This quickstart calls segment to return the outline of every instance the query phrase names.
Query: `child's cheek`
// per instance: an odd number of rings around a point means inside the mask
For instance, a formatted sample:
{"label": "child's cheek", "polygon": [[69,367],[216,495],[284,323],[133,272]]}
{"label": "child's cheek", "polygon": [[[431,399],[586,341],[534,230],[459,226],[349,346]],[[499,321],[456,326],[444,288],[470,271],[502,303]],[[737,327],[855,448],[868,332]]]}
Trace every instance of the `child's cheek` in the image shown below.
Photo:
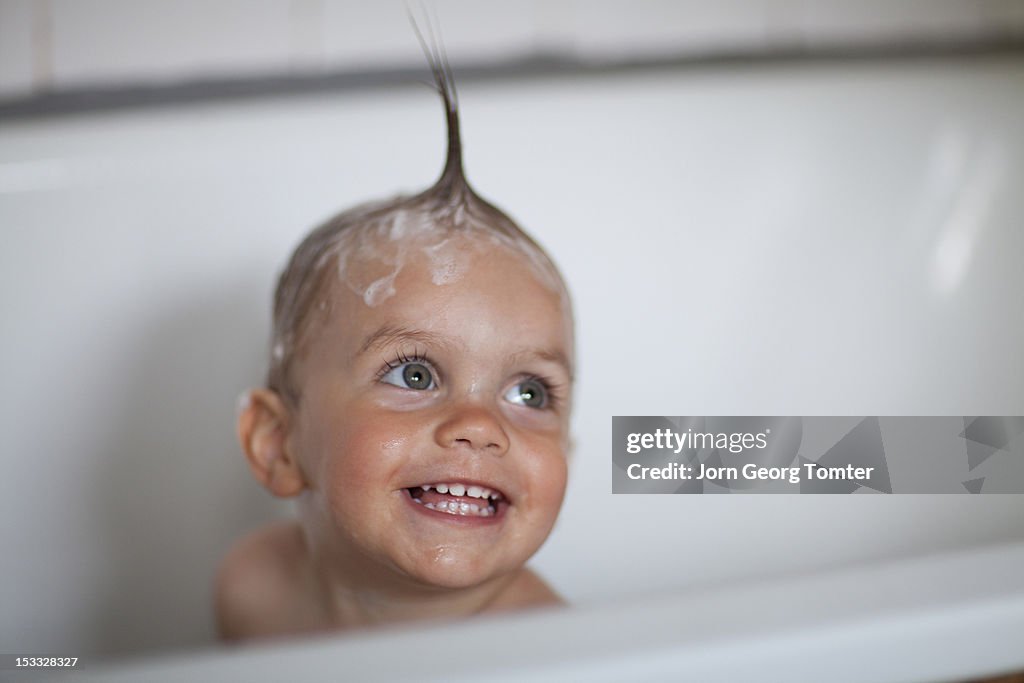
{"label": "child's cheek", "polygon": [[564,497],[567,481],[567,459],[563,450],[550,444],[530,450],[524,464],[527,472],[530,508],[538,515],[537,521],[538,527],[543,529],[544,533],[539,542],[543,541],[556,519]]}
{"label": "child's cheek", "polygon": [[392,485],[391,476],[394,470],[400,463],[402,454],[406,451],[411,436],[404,431],[402,421],[391,419],[377,411],[364,411],[352,410],[336,424],[325,444],[324,463],[327,476],[333,487],[349,487],[350,494],[358,487],[381,491],[386,490]]}
{"label": "child's cheek", "polygon": [[556,495],[560,501],[567,480],[568,464],[567,454],[562,446],[562,440],[560,432],[549,434],[533,432],[521,435],[520,457],[521,465],[530,480],[530,487],[549,496]]}

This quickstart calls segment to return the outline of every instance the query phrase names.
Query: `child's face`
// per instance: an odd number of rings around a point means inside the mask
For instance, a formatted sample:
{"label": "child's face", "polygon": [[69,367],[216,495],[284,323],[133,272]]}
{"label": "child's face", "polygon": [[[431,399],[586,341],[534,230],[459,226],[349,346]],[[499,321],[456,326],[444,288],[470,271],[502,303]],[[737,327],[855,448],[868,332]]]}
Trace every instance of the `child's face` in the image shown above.
{"label": "child's face", "polygon": [[[383,568],[431,585],[463,588],[501,577],[521,567],[549,535],[565,490],[571,389],[572,322],[561,297],[541,284],[523,257],[505,248],[477,244],[458,237],[456,268],[439,279],[426,255],[409,259],[394,281],[394,293],[372,308],[341,282],[334,283],[328,322],[313,328],[307,350],[295,366],[300,398],[294,412],[288,444],[298,457],[309,492],[304,511],[317,549],[347,571],[375,574]],[[380,264],[349,264],[349,275],[372,281]]]}

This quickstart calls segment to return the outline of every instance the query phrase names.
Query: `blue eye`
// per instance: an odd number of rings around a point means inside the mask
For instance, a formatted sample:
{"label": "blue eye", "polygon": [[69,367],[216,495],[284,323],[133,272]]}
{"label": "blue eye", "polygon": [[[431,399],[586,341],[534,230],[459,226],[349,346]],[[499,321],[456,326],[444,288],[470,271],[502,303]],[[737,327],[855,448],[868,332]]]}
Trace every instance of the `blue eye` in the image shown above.
{"label": "blue eye", "polygon": [[418,390],[427,390],[435,387],[434,378],[428,366],[417,362],[405,362],[391,368],[388,372],[381,377],[382,382],[403,388]]}
{"label": "blue eye", "polygon": [[549,399],[547,387],[541,381],[534,379],[526,379],[515,384],[505,393],[504,398],[510,402],[515,404],[538,409],[547,407]]}

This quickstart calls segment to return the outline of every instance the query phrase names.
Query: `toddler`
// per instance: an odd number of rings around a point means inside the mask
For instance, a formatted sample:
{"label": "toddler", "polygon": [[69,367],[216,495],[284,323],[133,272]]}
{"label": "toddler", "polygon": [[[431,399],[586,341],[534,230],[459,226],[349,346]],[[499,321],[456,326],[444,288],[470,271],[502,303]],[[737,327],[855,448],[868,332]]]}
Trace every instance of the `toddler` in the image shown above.
{"label": "toddler", "polygon": [[448,120],[448,159],[439,181],[424,193],[351,208],[313,231],[296,249],[278,283],[274,303],[272,356],[266,388],[250,391],[239,416],[238,436],[254,477],[274,496],[297,498],[299,519],[262,528],[236,543],[223,560],[215,583],[217,626],[225,639],[354,628],[375,624],[557,604],[561,599],[524,565],[550,534],[565,490],[573,371],[573,327],[570,301],[563,280],[547,255],[505,214],[476,195],[463,176],[457,106],[450,76],[438,61],[432,64]]}

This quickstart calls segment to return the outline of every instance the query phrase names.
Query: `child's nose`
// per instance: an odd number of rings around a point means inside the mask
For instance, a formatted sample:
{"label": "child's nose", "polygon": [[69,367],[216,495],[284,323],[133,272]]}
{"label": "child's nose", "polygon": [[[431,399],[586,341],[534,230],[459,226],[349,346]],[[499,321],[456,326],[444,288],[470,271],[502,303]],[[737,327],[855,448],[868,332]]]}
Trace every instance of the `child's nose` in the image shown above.
{"label": "child's nose", "polygon": [[468,403],[463,403],[452,409],[438,426],[435,432],[435,440],[441,447],[450,448],[464,446],[477,451],[500,455],[505,454],[509,447],[509,438],[499,418],[485,406]]}

